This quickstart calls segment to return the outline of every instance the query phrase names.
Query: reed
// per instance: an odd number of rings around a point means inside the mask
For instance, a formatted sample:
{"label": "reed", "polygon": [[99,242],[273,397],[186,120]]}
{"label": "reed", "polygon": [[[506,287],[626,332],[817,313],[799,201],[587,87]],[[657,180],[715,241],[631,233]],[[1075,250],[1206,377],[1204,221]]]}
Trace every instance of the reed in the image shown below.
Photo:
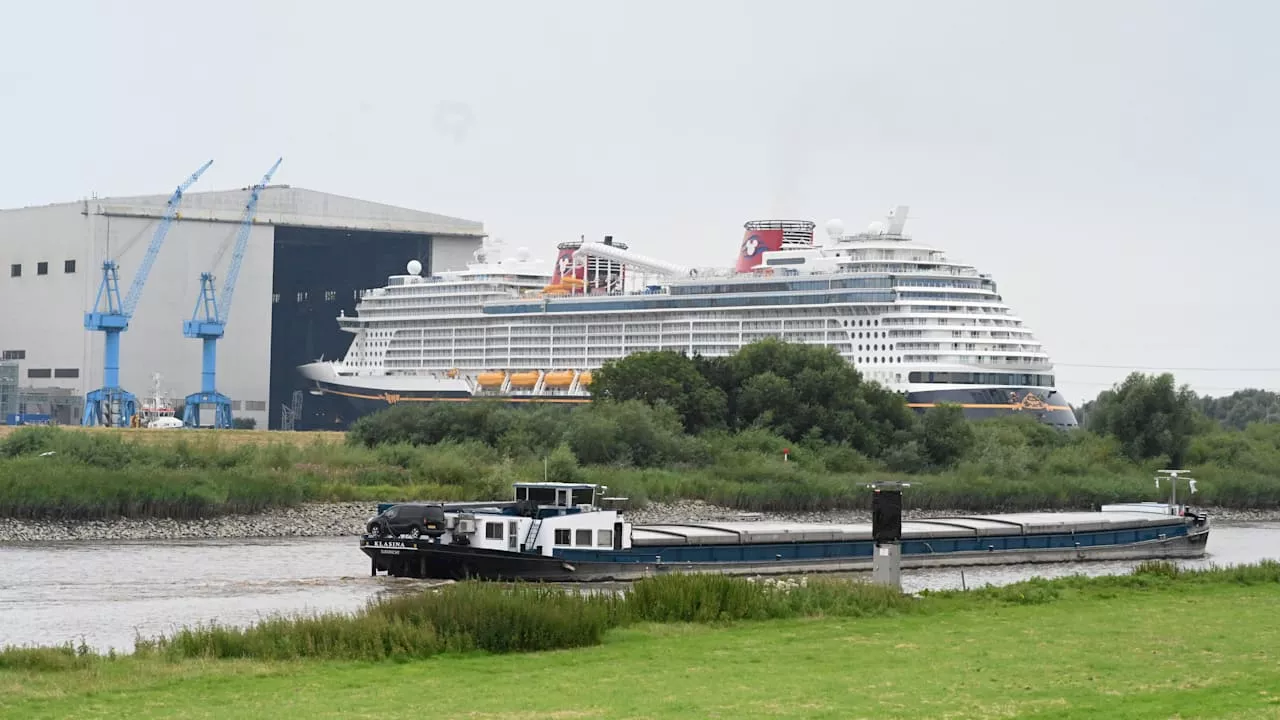
{"label": "reed", "polygon": [[768,579],[757,580],[715,575],[694,575],[674,574],[640,580],[633,585],[626,598],[628,617],[635,621],[700,623],[824,616],[856,617],[891,614],[911,610],[914,601],[894,589],[864,582],[830,578]]}
{"label": "reed", "polygon": [[[400,433],[396,442],[371,442],[368,434],[339,444],[327,436],[308,442],[305,434],[259,433],[268,440],[253,445],[233,434],[145,431],[85,431],[25,427],[0,439],[0,517],[79,519],[127,517],[197,518],[230,513],[252,513],[309,501],[383,501],[501,499],[509,496],[511,482],[544,479],[586,481],[609,485],[611,494],[629,496],[637,507],[651,501],[697,499],[744,510],[790,512],[869,508],[868,482],[889,479],[910,480],[906,509],[995,512],[1040,509],[1087,509],[1106,502],[1166,499],[1150,480],[1160,460],[1136,465],[1121,456],[1114,442],[1086,432],[1064,434],[1017,422],[975,423],[973,448],[952,468],[903,474],[848,447],[814,440],[794,444],[764,429],[673,436],[669,419],[649,422],[637,407],[628,407],[614,418],[601,417],[591,433],[570,413],[511,415],[515,411],[487,408],[450,425],[443,411],[426,430]],[[1232,508],[1280,508],[1280,426],[1254,425],[1248,429],[1197,436],[1190,449],[1191,470],[1200,481],[1196,504]],[[593,464],[582,461],[591,457],[615,460]],[[783,462],[782,448],[791,448],[790,461]],[[406,412],[402,424],[418,417]]]}
{"label": "reed", "polygon": [[267,618],[245,628],[211,625],[183,629],[170,636],[137,641],[137,654],[170,658],[246,658],[285,660],[308,658],[366,660],[423,658],[445,652],[482,651],[496,653],[537,651],[599,644],[606,630],[620,622],[622,599],[611,596],[582,596],[552,587],[532,585],[507,586],[467,582],[419,593],[374,601],[354,615],[333,613]]}

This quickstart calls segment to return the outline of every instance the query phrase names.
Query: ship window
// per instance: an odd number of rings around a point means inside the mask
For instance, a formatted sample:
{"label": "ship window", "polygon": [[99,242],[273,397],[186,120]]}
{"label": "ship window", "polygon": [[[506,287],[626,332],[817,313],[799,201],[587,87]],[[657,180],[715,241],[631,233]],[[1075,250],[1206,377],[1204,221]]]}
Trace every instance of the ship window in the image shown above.
{"label": "ship window", "polygon": [[71,274],[76,272],[76,261],[73,259],[64,261],[64,273]]}
{"label": "ship window", "polygon": [[592,544],[592,530],[588,529],[578,529],[576,532],[575,545],[590,547]]}
{"label": "ship window", "polygon": [[46,368],[42,369],[36,368],[28,368],[28,378],[50,378],[52,375],[51,369]]}
{"label": "ship window", "polygon": [[611,547],[613,544],[613,533],[611,529],[602,529],[597,531],[597,545],[600,547]]}
{"label": "ship window", "polygon": [[25,350],[4,350],[0,358],[4,360],[22,360],[26,359]]}
{"label": "ship window", "polygon": [[11,264],[11,277],[20,277],[22,272],[22,268],[21,264]]}
{"label": "ship window", "polygon": [[48,275],[48,262],[42,262],[37,262],[37,275]]}
{"label": "ship window", "polygon": [[571,531],[568,529],[556,529],[554,533],[554,541],[555,545],[563,545],[565,546],[570,545],[571,535]]}
{"label": "ship window", "polygon": [[503,523],[499,521],[500,522],[488,522],[485,526],[485,535],[486,539],[496,539],[500,540],[504,538],[503,527]]}
{"label": "ship window", "polygon": [[59,368],[54,370],[54,378],[79,378],[79,368]]}

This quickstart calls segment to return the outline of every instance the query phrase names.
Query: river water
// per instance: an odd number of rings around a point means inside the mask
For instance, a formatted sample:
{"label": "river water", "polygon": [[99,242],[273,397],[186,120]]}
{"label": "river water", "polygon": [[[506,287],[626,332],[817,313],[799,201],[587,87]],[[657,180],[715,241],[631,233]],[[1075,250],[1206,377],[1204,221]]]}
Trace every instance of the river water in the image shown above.
{"label": "river water", "polygon": [[[174,541],[79,541],[32,545],[0,545],[0,646],[81,642],[98,649],[131,650],[135,638],[168,634],[183,626],[212,622],[242,625],[273,614],[357,609],[381,594],[403,592],[429,586],[434,582],[369,576],[369,564],[353,537],[330,538]],[[1127,573],[1136,561],[1100,562],[904,570],[904,591],[1007,584],[1034,576],[1049,577]],[[1280,522],[1215,525],[1204,559],[1178,561],[1184,566],[1228,565],[1280,558]]]}

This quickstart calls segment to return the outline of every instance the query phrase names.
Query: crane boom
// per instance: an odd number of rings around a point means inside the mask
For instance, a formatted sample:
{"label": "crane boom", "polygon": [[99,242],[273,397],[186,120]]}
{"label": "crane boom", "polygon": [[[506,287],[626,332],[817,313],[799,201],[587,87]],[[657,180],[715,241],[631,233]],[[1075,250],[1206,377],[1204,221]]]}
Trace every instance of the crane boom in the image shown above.
{"label": "crane boom", "polygon": [[[213,428],[230,428],[233,424],[230,398],[217,390],[216,374],[217,356],[217,342],[224,334],[237,282],[261,192],[267,186],[282,161],[280,157],[258,183],[250,188],[250,196],[245,206],[220,296],[215,296],[215,279],[212,270],[200,273],[200,291],[192,319],[183,323],[183,336],[202,340],[202,367],[200,391],[186,396],[183,422],[189,426],[199,426],[201,407],[213,406]],[[214,266],[219,262],[215,257]]]}
{"label": "crane boom", "polygon": [[253,218],[261,192],[269,183],[282,161],[280,157],[264,175],[259,184],[253,186],[246,208],[246,212],[237,237],[217,306],[218,321],[225,325],[227,322],[242,262],[247,246],[248,238],[252,228]]}
{"label": "crane boom", "polygon": [[136,397],[120,386],[120,334],[128,328],[144,286],[185,193],[214,162],[210,159],[178,186],[167,202],[159,225],[134,276],[129,292],[122,302],[119,289],[119,268],[115,259],[104,260],[102,267],[102,278],[92,310],[84,315],[84,328],[104,333],[103,358],[103,386],[86,393],[82,424],[127,426],[135,419]]}
{"label": "crane boom", "polygon": [[132,317],[141,294],[162,244],[176,215],[184,193],[212,164],[214,160],[209,160],[177,187],[168,200],[160,224],[152,238],[142,261],[134,277],[121,309],[125,317]]}

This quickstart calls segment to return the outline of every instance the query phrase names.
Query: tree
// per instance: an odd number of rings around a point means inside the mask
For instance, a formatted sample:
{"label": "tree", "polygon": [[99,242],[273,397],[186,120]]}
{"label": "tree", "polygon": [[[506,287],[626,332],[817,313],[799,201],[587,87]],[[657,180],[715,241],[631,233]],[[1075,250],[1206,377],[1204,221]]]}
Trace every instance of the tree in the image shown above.
{"label": "tree", "polygon": [[1186,385],[1176,388],[1173,376],[1168,373],[1152,376],[1136,372],[1131,374],[1118,386],[1099,395],[1088,415],[1089,430],[1114,437],[1121,443],[1124,453],[1135,461],[1165,456],[1174,467],[1181,467],[1196,424],[1196,397]]}
{"label": "tree", "polygon": [[974,442],[974,431],[964,416],[962,407],[958,404],[942,403],[927,410],[922,419],[920,427],[920,440],[927,458],[934,466],[942,468],[951,466],[970,450]]}
{"label": "tree", "polygon": [[1280,394],[1260,389],[1246,389],[1237,391],[1228,396],[1216,398],[1207,396],[1198,399],[1198,406],[1205,415],[1228,428],[1242,430],[1248,425],[1255,422],[1272,423],[1280,423]]}
{"label": "tree", "polygon": [[864,382],[859,372],[832,347],[789,343],[774,339],[767,339],[744,346],[733,356],[717,361],[703,361],[696,366],[726,395],[730,428],[765,427],[794,441],[816,434],[830,442],[847,443],[866,455],[878,456],[888,447],[908,440],[917,420],[901,396],[873,383]]}
{"label": "tree", "polygon": [[676,410],[686,431],[692,433],[711,428],[722,427],[725,423],[726,399],[724,393],[710,384],[705,376],[700,373],[694,360],[674,351],[649,351],[634,353],[619,359],[606,362],[602,368],[594,373],[591,389],[592,401],[619,401],[638,400],[653,405],[664,404]]}

